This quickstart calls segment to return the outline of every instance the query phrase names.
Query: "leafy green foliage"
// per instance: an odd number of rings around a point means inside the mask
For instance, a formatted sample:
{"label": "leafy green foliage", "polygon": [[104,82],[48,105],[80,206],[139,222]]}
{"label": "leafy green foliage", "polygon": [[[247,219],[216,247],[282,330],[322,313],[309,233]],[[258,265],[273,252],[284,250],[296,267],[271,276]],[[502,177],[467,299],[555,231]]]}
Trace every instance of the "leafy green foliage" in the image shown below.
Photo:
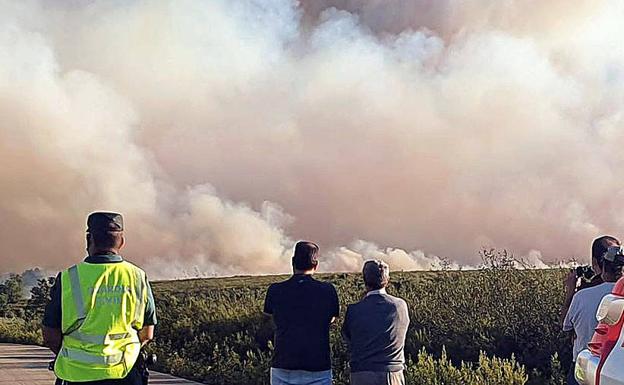
{"label": "leafy green foliage", "polygon": [[37,285],[31,288],[31,297],[28,299],[26,307],[26,314],[31,318],[35,317],[39,317],[43,315],[44,308],[50,299],[50,292],[55,280],[54,276],[47,278],[42,278],[37,281]]}
{"label": "leafy green foliage", "polygon": [[442,350],[441,357],[437,360],[423,349],[418,354],[416,363],[409,361],[405,373],[407,383],[422,385],[461,385],[465,384],[478,385],[522,385],[526,383],[527,377],[523,367],[516,362],[515,358],[508,359],[488,358],[484,353],[480,353],[479,359],[476,364],[463,363],[456,367],[447,357],[446,349]]}
{"label": "leafy green foliage", "polygon": [[[409,306],[411,323],[406,342],[406,354],[412,362],[406,374],[413,384],[450,384],[457,383],[520,384],[526,381],[525,367],[529,369],[531,384],[542,384],[563,376],[558,356],[569,356],[569,342],[560,330],[558,319],[563,290],[561,282],[565,274],[564,270],[516,270],[510,255],[498,255],[496,251],[484,251],[489,253],[480,271],[461,271],[393,273],[389,292],[406,300]],[[243,277],[154,283],[159,313],[158,340],[151,348],[160,355],[163,369],[209,383],[245,383],[219,381],[234,381],[229,368],[236,368],[237,381],[260,374],[254,382],[260,384],[268,380],[272,331],[271,323],[260,314],[268,284],[287,278],[283,277]],[[364,286],[359,274],[324,274],[317,278],[334,283],[339,293],[343,312],[347,304],[359,301],[364,293]],[[348,354],[339,332],[340,319],[331,332],[333,369],[336,384],[348,384]],[[429,364],[441,367],[430,373],[433,383],[422,379],[416,380]],[[215,357],[215,350],[225,357]],[[169,361],[170,352],[176,352]]]}
{"label": "leafy green foliage", "polygon": [[[451,385],[460,384],[493,385],[539,384],[560,385],[564,383],[564,369],[570,365],[570,341],[559,331],[558,314],[563,297],[562,281],[566,270],[518,270],[509,255],[490,249],[484,252],[482,269],[474,271],[406,272],[392,273],[389,292],[406,300],[409,306],[411,322],[406,341],[407,369],[405,373],[408,383],[418,385]],[[153,282],[159,321],[156,332],[156,341],[148,348],[159,355],[159,370],[212,384],[268,384],[273,332],[271,320],[262,314],[262,306],[268,284],[288,278],[284,276],[261,276]],[[320,274],[317,279],[332,282],[338,290],[343,314],[347,304],[359,301],[365,292],[360,274]],[[15,318],[0,320],[0,340],[40,343],[37,322]],[[342,320],[338,320],[330,334],[335,385],[348,385],[348,354],[339,332]],[[48,296],[50,282],[40,282],[27,306],[34,319],[40,319],[43,298]]]}
{"label": "leafy green foliage", "polygon": [[23,309],[13,306],[21,300],[23,287],[21,275],[11,274],[7,280],[0,284],[0,316],[23,316]]}
{"label": "leafy green foliage", "polygon": [[40,326],[40,322],[36,320],[27,320],[16,317],[10,318],[0,318],[0,342],[7,342],[29,344],[42,344],[42,340]]}

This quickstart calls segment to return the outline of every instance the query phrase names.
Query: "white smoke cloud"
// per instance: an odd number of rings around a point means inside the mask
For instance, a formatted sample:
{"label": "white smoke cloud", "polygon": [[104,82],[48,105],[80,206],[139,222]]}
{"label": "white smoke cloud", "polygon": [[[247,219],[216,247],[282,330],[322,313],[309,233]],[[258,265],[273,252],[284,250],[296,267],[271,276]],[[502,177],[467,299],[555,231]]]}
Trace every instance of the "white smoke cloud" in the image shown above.
{"label": "white smoke cloud", "polygon": [[385,248],[381,248],[376,244],[362,240],[356,240],[347,247],[343,246],[330,251],[327,256],[327,260],[320,263],[320,271],[360,271],[365,261],[374,259],[377,260],[382,260],[387,263],[392,271],[440,270],[445,269],[474,269],[474,267],[460,265],[440,258],[432,255],[426,255],[422,250],[417,250],[409,252],[404,250],[390,247]]}
{"label": "white smoke cloud", "polygon": [[[293,238],[318,240],[334,270],[358,270],[363,256],[384,255],[399,269],[415,269],[440,262],[428,255],[447,256],[459,264],[478,265],[477,251],[485,244],[537,257],[537,250],[548,260],[586,255],[592,237],[604,232],[617,235],[624,223],[617,206],[624,189],[618,177],[624,158],[618,151],[622,136],[624,90],[623,3],[613,0],[584,0],[574,5],[558,0],[529,5],[517,2],[392,1],[295,1],[288,0],[56,2],[0,0],[0,216],[0,240],[11,253],[0,262],[0,270],[18,271],[36,265],[48,269],[60,268],[81,258],[85,214],[96,209],[123,211],[127,221],[128,256],[157,276],[287,272]],[[374,244],[395,246],[380,250]]]}

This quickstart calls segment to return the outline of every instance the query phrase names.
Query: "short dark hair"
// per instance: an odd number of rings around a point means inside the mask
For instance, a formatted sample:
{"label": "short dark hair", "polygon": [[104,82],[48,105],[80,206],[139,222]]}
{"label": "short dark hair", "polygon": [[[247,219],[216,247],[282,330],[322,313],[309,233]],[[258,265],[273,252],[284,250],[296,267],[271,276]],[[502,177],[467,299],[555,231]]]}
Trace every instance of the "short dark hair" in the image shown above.
{"label": "short dark hair", "polygon": [[387,286],[389,282],[389,266],[384,262],[380,260],[370,260],[364,263],[363,270],[363,276],[365,284],[369,289],[378,290]]}
{"label": "short dark hair", "polygon": [[308,241],[299,241],[295,246],[294,254],[292,260],[293,265],[295,269],[300,270],[308,270],[312,269],[318,265],[318,261],[317,256],[319,249],[318,245],[312,242]]}
{"label": "short dark hair", "polygon": [[595,239],[592,243],[592,247],[591,252],[592,259],[595,259],[601,266],[603,263],[603,256],[607,251],[608,247],[615,245],[621,245],[620,241],[616,238],[608,235],[604,235]]}
{"label": "short dark hair", "polygon": [[119,231],[98,231],[94,232],[88,232],[92,243],[95,248],[101,250],[118,249],[121,247],[122,243],[123,232]]}

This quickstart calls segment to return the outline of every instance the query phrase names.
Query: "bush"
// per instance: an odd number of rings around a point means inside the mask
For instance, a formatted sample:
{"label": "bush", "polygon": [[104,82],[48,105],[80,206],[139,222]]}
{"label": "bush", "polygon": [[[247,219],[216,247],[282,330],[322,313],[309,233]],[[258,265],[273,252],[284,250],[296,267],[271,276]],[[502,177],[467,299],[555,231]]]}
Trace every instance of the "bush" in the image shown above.
{"label": "bush", "polygon": [[40,325],[38,321],[27,321],[21,318],[0,318],[0,342],[4,342],[41,345],[43,341],[41,335]]}
{"label": "bush", "polygon": [[[388,291],[407,300],[411,321],[406,340],[406,356],[409,362],[406,374],[409,384],[456,384],[496,385],[501,384],[562,385],[565,371],[570,361],[570,342],[560,331],[558,314],[562,300],[564,270],[516,270],[508,259],[491,254],[484,259],[488,266],[476,271],[456,271],[393,273]],[[156,332],[156,341],[148,347],[159,356],[158,370],[213,384],[268,384],[273,332],[270,320],[262,315],[262,306],[268,284],[287,278],[283,276],[240,277],[159,282],[153,283],[159,321]],[[41,313],[42,301],[31,300],[27,306],[29,315],[36,315],[32,321],[15,318],[0,319],[0,341],[30,343],[41,343],[38,317]],[[360,274],[324,274],[317,278],[334,283],[339,293],[343,315],[347,304],[358,301],[365,290]],[[348,384],[348,354],[339,332],[342,320],[338,320],[331,331],[332,363],[336,385]],[[24,314],[24,306],[9,305],[9,313]],[[40,299],[46,295],[47,283],[42,282]]]}
{"label": "bush", "polygon": [[522,385],[528,382],[524,367],[517,363],[513,357],[510,359],[488,358],[482,351],[477,364],[462,363],[458,366],[454,366],[447,356],[445,348],[442,352],[441,357],[437,359],[426,353],[424,349],[419,352],[416,363],[409,362],[407,370],[405,371],[406,383],[417,385]]}

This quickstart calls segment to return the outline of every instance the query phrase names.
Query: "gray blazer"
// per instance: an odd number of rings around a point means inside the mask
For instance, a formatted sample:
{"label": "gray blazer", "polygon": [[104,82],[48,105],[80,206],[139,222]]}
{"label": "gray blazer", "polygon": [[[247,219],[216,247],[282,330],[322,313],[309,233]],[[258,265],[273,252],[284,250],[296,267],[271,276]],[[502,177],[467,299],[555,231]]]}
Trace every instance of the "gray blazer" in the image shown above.
{"label": "gray blazer", "polygon": [[342,330],[343,335],[349,346],[351,356],[350,360],[351,372],[369,371],[382,372],[394,372],[403,370],[405,362],[404,353],[405,339],[410,320],[409,320],[407,304],[404,300],[387,294],[369,294],[360,302],[348,306]]}

